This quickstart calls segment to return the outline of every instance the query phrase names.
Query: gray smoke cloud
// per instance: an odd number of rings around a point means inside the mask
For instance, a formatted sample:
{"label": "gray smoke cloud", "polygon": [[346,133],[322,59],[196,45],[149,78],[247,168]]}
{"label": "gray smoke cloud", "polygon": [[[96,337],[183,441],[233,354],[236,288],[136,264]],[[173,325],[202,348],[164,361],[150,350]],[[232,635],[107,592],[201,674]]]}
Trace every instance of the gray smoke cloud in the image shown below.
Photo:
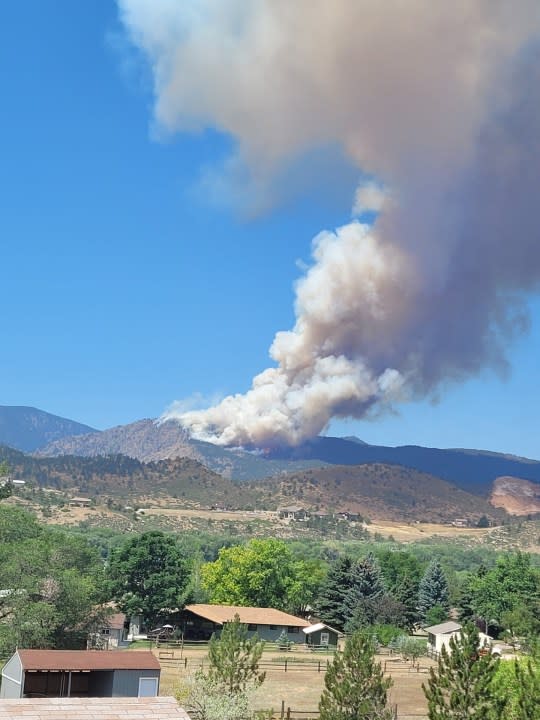
{"label": "gray smoke cloud", "polygon": [[318,434],[333,417],[360,417],[396,402],[432,394],[446,382],[462,380],[489,366],[504,371],[507,344],[527,327],[526,294],[539,290],[540,252],[537,201],[540,178],[540,6],[536,0],[458,0],[449,4],[428,0],[219,0],[119,0],[121,18],[131,39],[150,61],[155,83],[155,122],[162,131],[173,132],[217,128],[234,138],[237,150],[222,172],[250,178],[250,195],[271,202],[292,164],[319,147],[339,146],[365,179],[352,200],[356,215],[375,210],[377,219],[370,225],[355,220],[333,232],[324,231],[313,240],[312,263],[296,284],[296,323],[291,331],[277,332],[269,352],[276,365],[256,376],[248,393],[227,397],[209,410],[167,411],[165,418],[175,417],[196,436],[222,444],[266,446],[299,443]]}

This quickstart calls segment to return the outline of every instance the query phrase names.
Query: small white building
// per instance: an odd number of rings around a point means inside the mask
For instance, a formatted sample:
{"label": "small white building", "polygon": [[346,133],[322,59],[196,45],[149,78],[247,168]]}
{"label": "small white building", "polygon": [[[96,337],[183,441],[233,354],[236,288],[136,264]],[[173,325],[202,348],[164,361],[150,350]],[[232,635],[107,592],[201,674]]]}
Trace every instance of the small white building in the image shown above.
{"label": "small white building", "polygon": [[444,647],[448,650],[451,637],[459,637],[462,629],[462,625],[454,621],[445,621],[447,622],[425,628],[425,630],[428,634],[428,648],[431,652],[440,653]]}

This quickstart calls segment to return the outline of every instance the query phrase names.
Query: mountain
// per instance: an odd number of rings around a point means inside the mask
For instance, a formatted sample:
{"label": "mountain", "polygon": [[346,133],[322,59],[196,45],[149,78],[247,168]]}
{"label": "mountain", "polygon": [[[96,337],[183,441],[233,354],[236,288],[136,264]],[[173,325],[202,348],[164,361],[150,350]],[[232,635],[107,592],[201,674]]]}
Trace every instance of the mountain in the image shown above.
{"label": "mountain", "polygon": [[24,451],[30,452],[53,441],[70,436],[74,436],[96,431],[89,426],[30,407],[22,406],[0,406],[0,443]]}
{"label": "mountain", "polygon": [[39,457],[56,457],[64,455],[92,456],[122,454],[147,462],[179,457],[186,457],[199,461],[212,470],[226,477],[236,480],[249,480],[268,476],[287,471],[311,467],[318,467],[327,463],[318,459],[265,459],[261,453],[225,448],[209,443],[191,439],[186,431],[175,421],[159,423],[151,419],[144,419],[130,424],[114,427],[104,431],[60,439],[50,443],[35,453]]}
{"label": "mountain", "polygon": [[401,521],[446,522],[465,516],[475,522],[483,513],[492,519],[502,518],[505,513],[490,506],[484,498],[471,495],[440,479],[414,470],[393,465],[338,466],[306,469],[249,482],[235,482],[223,477],[191,458],[179,458],[146,463],[120,455],[85,457],[64,456],[53,458],[36,458],[8,448],[0,448],[0,460],[7,460],[12,478],[26,481],[27,493],[32,487],[51,488],[106,501],[108,497],[115,503],[141,503],[168,507],[171,499],[208,508],[213,506],[275,510],[278,506],[300,504],[312,511],[333,512],[347,510],[369,518]]}
{"label": "mountain", "polygon": [[67,454],[90,456],[120,453],[145,461],[179,457],[189,457],[202,463],[212,470],[234,480],[249,480],[273,476],[277,474],[330,465],[359,465],[375,463],[407,467],[445,480],[469,492],[486,496],[490,493],[493,481],[499,476],[513,476],[540,484],[540,462],[508,455],[479,450],[426,448],[419,446],[405,446],[397,447],[369,445],[356,438],[318,437],[297,447],[250,451],[225,448],[190,438],[184,429],[173,421],[157,424],[152,420],[147,419],[101,432],[58,440],[41,449],[38,454],[42,456],[56,456]]}
{"label": "mountain", "polygon": [[509,514],[519,516],[536,514],[540,514],[540,485],[528,481],[520,478],[510,477],[500,477],[495,480],[490,500],[491,504],[495,507],[502,508]]}

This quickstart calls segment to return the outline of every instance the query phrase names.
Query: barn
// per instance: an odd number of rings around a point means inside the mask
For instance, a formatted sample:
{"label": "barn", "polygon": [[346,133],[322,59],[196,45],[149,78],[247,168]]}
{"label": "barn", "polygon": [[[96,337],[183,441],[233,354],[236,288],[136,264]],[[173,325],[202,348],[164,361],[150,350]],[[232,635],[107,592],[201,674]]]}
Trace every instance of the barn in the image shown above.
{"label": "barn", "polygon": [[160,675],[160,664],[154,655],[147,651],[133,652],[111,651],[18,649],[3,667],[0,698],[49,697],[150,697],[158,696]]}

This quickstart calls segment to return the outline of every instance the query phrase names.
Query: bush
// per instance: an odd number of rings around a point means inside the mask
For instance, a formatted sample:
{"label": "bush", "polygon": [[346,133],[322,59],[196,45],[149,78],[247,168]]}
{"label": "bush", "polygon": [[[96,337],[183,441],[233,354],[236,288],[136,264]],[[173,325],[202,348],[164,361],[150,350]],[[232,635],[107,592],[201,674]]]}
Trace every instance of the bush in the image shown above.
{"label": "bush", "polygon": [[376,624],[367,628],[366,632],[376,638],[378,643],[383,646],[388,647],[391,642],[403,635],[403,629],[391,624]]}

